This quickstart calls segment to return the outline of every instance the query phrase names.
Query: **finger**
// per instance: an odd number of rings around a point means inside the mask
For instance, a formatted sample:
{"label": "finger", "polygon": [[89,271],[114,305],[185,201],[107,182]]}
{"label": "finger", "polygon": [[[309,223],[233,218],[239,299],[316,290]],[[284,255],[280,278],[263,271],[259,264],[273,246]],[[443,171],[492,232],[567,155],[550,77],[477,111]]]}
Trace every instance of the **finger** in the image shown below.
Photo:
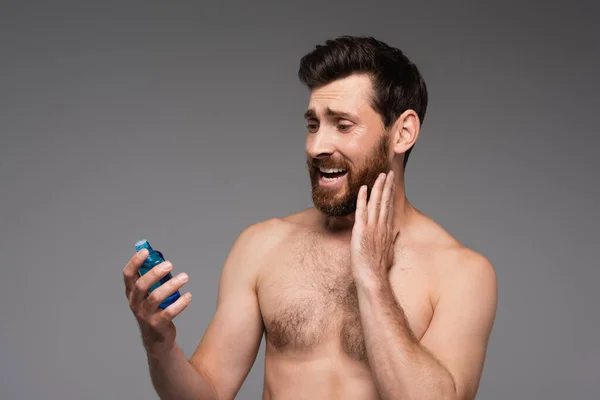
{"label": "finger", "polygon": [[155,314],[155,316],[158,320],[157,324],[166,324],[170,322],[186,308],[190,304],[192,297],[191,292],[186,292],[188,293],[183,294],[180,298],[163,310]]}
{"label": "finger", "polygon": [[368,204],[368,212],[367,210],[368,218],[368,224],[377,223],[380,208],[381,196],[382,189],[385,179],[386,174],[381,173],[376,180],[373,186]]}
{"label": "finger", "polygon": [[173,294],[188,282],[189,276],[185,273],[180,273],[160,286],[150,293],[144,302],[142,306],[147,312],[151,313],[155,312],[163,301],[167,298]]}
{"label": "finger", "polygon": [[389,226],[393,228],[393,227],[395,220],[394,218],[395,214],[395,209],[396,187],[396,182],[394,178],[392,181],[391,187],[390,200],[390,208],[388,214],[388,220],[387,222]]}
{"label": "finger", "polygon": [[130,303],[134,309],[137,309],[148,295],[149,289],[162,278],[170,272],[172,268],[172,263],[165,261],[155,266],[141,277],[137,279],[130,296]]}
{"label": "finger", "polygon": [[126,290],[126,294],[128,297],[134,286],[139,277],[138,271],[140,267],[148,256],[148,250],[144,248],[132,256],[126,265],[123,270],[123,274],[124,282]]}
{"label": "finger", "polygon": [[358,196],[357,197],[357,201],[355,215],[355,225],[362,225],[366,224],[367,218],[367,213],[366,209],[367,205],[366,201],[367,195],[367,185],[362,185],[359,190]]}
{"label": "finger", "polygon": [[391,195],[392,194],[393,178],[393,171],[390,171],[387,176],[385,182],[382,194],[381,202],[381,206],[378,223],[382,225],[386,225],[388,221],[388,217],[390,212],[390,205],[393,203]]}

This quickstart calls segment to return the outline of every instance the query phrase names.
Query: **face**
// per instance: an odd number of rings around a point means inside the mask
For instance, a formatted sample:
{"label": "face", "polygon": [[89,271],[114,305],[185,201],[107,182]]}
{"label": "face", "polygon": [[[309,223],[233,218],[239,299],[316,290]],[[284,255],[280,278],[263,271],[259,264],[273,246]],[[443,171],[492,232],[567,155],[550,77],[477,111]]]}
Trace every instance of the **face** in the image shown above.
{"label": "face", "polygon": [[308,129],[306,145],[307,161],[312,187],[312,196],[315,207],[328,216],[337,217],[346,216],[354,213],[359,189],[364,184],[371,188],[379,174],[390,170],[392,165],[392,156],[389,151],[390,139],[384,128],[381,116],[371,107],[372,85],[368,75],[353,75],[312,91],[306,116]]}

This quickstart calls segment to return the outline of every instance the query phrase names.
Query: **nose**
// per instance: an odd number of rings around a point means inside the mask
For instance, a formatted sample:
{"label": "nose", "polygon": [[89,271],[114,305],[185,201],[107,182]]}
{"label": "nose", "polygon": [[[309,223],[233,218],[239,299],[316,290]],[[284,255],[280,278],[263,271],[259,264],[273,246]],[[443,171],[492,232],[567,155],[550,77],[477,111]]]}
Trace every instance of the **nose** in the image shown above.
{"label": "nose", "polygon": [[308,155],[313,158],[318,159],[329,157],[333,154],[335,150],[333,142],[331,135],[327,134],[325,130],[320,130],[315,133],[310,135],[307,139],[306,150]]}

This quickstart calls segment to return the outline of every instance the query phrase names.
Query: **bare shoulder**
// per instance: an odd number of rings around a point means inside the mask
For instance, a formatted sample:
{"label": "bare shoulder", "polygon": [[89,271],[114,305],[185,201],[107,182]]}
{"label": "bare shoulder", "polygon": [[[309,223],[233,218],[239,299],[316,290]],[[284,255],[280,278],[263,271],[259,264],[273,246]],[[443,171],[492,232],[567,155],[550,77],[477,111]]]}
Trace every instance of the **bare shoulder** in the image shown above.
{"label": "bare shoulder", "polygon": [[311,209],[306,209],[286,216],[270,218],[253,224],[246,227],[239,235],[235,243],[232,251],[252,260],[258,265],[255,261],[265,260],[274,253],[278,252],[293,235],[307,229],[310,225],[310,219],[315,217]]}
{"label": "bare shoulder", "polygon": [[479,302],[480,306],[489,308],[491,314],[495,310],[497,301],[497,278],[494,266],[488,258],[472,249],[461,245],[451,250],[447,250],[441,254],[446,254],[440,265],[441,272],[440,289],[440,296],[468,298],[470,301]]}
{"label": "bare shoulder", "polygon": [[450,285],[462,284],[466,287],[470,287],[474,289],[484,290],[491,295],[495,296],[497,283],[497,278],[494,266],[490,260],[482,254],[461,244],[454,248],[446,250],[447,255],[441,265],[444,270],[445,283],[447,283],[446,287]]}
{"label": "bare shoulder", "polygon": [[240,253],[255,260],[261,258],[266,257],[273,249],[277,247],[285,236],[286,225],[281,218],[271,218],[250,225],[243,229],[239,235],[232,250]]}
{"label": "bare shoulder", "polygon": [[454,245],[444,246],[439,249],[438,256],[439,256],[438,263],[439,271],[444,277],[449,279],[452,275],[456,279],[474,278],[490,280],[488,279],[495,279],[495,270],[491,261],[484,255],[464,245],[453,238]]}
{"label": "bare shoulder", "polygon": [[423,222],[421,235],[427,242],[427,246],[433,256],[435,272],[437,282],[436,301],[446,293],[460,289],[469,291],[475,297],[484,297],[490,302],[490,306],[494,307],[497,295],[497,278],[495,268],[490,259],[479,252],[466,246],[441,226],[430,218],[423,216]]}

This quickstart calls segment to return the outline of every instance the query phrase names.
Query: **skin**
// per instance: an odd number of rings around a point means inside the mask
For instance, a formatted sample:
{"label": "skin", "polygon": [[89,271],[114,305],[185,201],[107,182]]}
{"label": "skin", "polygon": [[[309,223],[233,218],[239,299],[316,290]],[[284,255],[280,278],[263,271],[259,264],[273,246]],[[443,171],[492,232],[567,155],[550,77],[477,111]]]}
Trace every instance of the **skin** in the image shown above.
{"label": "skin", "polygon": [[[267,339],[263,399],[474,399],[478,387],[497,306],[497,282],[493,266],[485,257],[462,245],[440,226],[409,203],[404,190],[403,153],[417,141],[420,125],[415,111],[408,110],[386,131],[378,114],[370,107],[371,81],[366,75],[355,75],[313,90],[310,97],[306,151],[316,207],[283,217],[260,222],[245,229],[234,244],[222,270],[216,312],[192,358],[186,359],[176,342],[176,330],[172,320],[188,306],[192,298],[185,295],[165,310],[157,309],[161,301],[188,280],[173,279],[146,297],[144,293],[173,267],[167,260],[168,270],[155,269],[140,278],[136,272],[148,253],[135,254],[123,270],[127,299],[139,324],[153,384],[161,399],[233,399],[253,366],[263,333]],[[314,166],[344,166],[350,171],[335,188],[321,187]],[[327,116],[327,108],[351,113],[352,117]],[[349,203],[356,212],[338,215]],[[373,156],[383,157],[385,162],[373,162]]]}

